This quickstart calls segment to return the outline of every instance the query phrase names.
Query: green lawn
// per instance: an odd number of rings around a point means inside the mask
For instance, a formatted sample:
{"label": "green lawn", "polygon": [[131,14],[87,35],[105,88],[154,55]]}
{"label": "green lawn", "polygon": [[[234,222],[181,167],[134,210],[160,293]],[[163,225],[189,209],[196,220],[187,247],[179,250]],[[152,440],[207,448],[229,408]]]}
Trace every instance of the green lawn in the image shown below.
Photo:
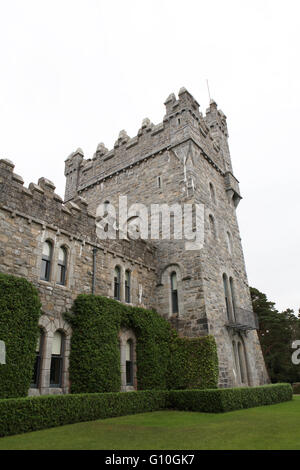
{"label": "green lawn", "polygon": [[0,438],[0,450],[29,449],[39,450],[72,449],[139,450],[181,450],[188,449],[203,450],[244,449],[248,450],[257,449],[267,450],[274,449],[300,449],[300,396],[294,396],[293,401],[222,414],[210,414],[191,412],[167,411],[148,413],[75,424],[21,435]]}

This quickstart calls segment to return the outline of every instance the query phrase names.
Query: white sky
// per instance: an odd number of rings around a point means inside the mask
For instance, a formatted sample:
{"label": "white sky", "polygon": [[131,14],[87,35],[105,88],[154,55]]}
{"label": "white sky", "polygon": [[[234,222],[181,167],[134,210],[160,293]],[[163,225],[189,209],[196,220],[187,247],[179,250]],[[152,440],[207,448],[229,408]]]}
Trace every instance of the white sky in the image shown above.
{"label": "white sky", "polygon": [[131,137],[137,134],[143,118],[148,117],[156,124],[162,121],[165,110],[163,102],[172,91],[176,94],[183,85],[194,95],[204,112],[209,102],[205,79],[209,79],[211,94],[228,118],[231,152],[235,176],[240,182],[243,199],[238,208],[238,216],[250,284],[264,292],[280,309],[300,307],[299,282],[299,182],[300,158],[296,140],[299,134],[300,94],[299,80],[300,38],[300,5],[298,0],[225,0],[150,0],[0,0],[0,157],[12,160],[16,164],[15,171],[24,178],[26,187],[43,175],[54,182],[60,195],[64,193],[64,159],[78,147],[82,147],[87,158],[92,157],[98,143],[103,141],[108,148],[112,148],[120,130],[124,128]]}

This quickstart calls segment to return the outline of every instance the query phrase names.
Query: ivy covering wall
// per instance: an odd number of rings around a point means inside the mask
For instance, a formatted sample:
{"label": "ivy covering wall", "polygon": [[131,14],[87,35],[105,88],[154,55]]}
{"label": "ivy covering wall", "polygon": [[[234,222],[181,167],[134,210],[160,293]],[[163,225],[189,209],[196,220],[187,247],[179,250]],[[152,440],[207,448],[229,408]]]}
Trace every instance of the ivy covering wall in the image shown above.
{"label": "ivy covering wall", "polygon": [[0,273],[0,340],[5,341],[6,351],[6,364],[0,366],[0,398],[11,398],[27,396],[30,385],[32,379],[36,346],[39,332],[38,323],[39,317],[41,313],[40,306],[41,308],[37,290],[31,283],[24,279],[13,276]]}
{"label": "ivy covering wall", "polygon": [[170,324],[155,311],[129,306],[105,297],[89,295],[80,295],[75,301],[71,312],[65,314],[66,320],[72,325],[72,334],[69,372],[71,385],[71,393],[84,393],[115,392],[120,390],[120,356],[118,338],[119,330],[123,327],[133,330],[136,337],[136,361],[138,390],[201,388],[216,388],[218,380],[218,361],[215,341],[213,337],[195,339],[179,338],[176,331],[171,328]]}
{"label": "ivy covering wall", "polygon": [[173,390],[186,389],[205,389],[216,388],[218,381],[218,361],[216,343],[214,337],[208,336],[197,338],[183,338],[174,336],[170,349],[170,363],[168,375],[168,388]]}

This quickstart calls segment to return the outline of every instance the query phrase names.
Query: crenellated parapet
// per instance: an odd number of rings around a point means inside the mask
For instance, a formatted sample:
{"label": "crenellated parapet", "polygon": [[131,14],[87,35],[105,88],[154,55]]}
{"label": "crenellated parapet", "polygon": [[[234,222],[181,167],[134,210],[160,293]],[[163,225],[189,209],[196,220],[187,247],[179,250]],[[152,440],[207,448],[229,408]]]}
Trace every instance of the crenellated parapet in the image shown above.
{"label": "crenellated parapet", "polygon": [[[71,200],[64,203],[62,198],[55,191],[55,185],[48,179],[43,177],[39,178],[38,183],[31,183],[25,188],[23,178],[14,172],[14,164],[9,160],[0,158],[0,210],[10,214],[11,219],[21,218],[25,224],[38,224],[42,230],[47,229],[57,235],[63,234],[71,240],[75,239],[83,243],[87,243],[93,246],[98,247],[116,256],[120,255],[130,257],[134,263],[154,266],[155,247],[143,240],[119,240],[117,232],[114,240],[101,240],[97,237],[96,228],[96,217],[90,212],[88,202],[82,197],[77,195]],[[134,252],[136,257],[131,257]]]}
{"label": "crenellated parapet", "polygon": [[[84,159],[83,151],[79,149],[68,157],[65,168],[66,184],[65,201],[70,200],[81,194],[89,188],[104,181],[121,172],[128,171],[135,166],[146,160],[178,146],[190,140],[198,147],[208,161],[212,163],[219,172],[223,173],[227,170],[232,170],[225,163],[222,147],[219,137],[215,132],[213,126],[215,110],[213,105],[205,118],[199,110],[199,104],[191,94],[184,87],[179,90],[177,99],[174,93],[170,94],[165,103],[166,112],[162,122],[156,125],[148,118],[143,119],[141,126],[138,131],[136,136],[130,137],[125,130],[120,131],[113,148],[108,150],[102,142],[97,147],[96,151],[91,159]],[[226,118],[222,112],[215,109],[218,117],[218,126],[222,127],[223,136],[227,133]]]}
{"label": "crenellated parapet", "polygon": [[9,210],[13,216],[19,215],[28,220],[28,222],[34,219],[66,231],[68,233],[77,233],[78,235],[91,240],[95,240],[95,219],[93,215],[89,213],[88,204],[80,197],[76,203],[71,201],[64,204],[62,199],[59,195],[55,193],[55,186],[50,180],[43,177],[39,179],[37,185],[33,182],[29,184],[28,188],[24,186],[24,180],[14,172],[14,165],[10,160],[0,159],[0,200],[1,208],[5,210]]}

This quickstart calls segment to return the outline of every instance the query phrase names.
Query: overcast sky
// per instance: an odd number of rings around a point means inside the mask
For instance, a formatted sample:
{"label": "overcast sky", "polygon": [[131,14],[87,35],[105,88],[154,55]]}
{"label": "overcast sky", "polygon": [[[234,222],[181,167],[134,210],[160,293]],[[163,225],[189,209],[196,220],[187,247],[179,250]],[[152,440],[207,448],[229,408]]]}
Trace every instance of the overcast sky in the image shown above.
{"label": "overcast sky", "polygon": [[243,199],[237,209],[249,283],[267,294],[280,310],[290,307],[297,311],[300,306],[299,279],[300,248],[299,243],[299,181],[300,159],[298,146],[300,103],[300,38],[300,0],[213,0],[150,0],[0,0],[0,136],[0,158],[7,158],[15,162],[15,172],[24,178],[26,187],[43,175],[53,181],[60,196],[64,194],[64,159],[79,146],[83,149],[86,158],[91,158],[100,141],[111,149],[122,128],[132,137],[136,135],[144,117],[148,117],[156,124],[162,121],[165,110],[163,103],[171,91],[176,94],[183,85],[193,94],[204,113],[209,103],[206,82],[208,78],[212,97],[227,116],[234,173],[239,181]]}

